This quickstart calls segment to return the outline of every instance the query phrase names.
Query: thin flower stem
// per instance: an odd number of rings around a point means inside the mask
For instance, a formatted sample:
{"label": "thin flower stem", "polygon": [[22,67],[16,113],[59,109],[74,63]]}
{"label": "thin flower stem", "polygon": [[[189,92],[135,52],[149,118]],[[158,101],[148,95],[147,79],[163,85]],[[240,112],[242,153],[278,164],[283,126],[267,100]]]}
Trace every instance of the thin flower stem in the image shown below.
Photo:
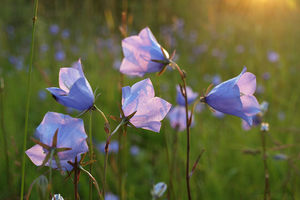
{"label": "thin flower stem", "polygon": [[105,147],[105,153],[104,170],[103,169],[104,173],[103,188],[103,194],[105,197],[106,185],[106,173],[107,169],[108,157],[109,146],[110,140],[112,135],[116,133],[123,124],[124,126],[125,121],[123,119],[118,125],[113,132],[110,133],[110,131],[107,135],[107,139]]}
{"label": "thin flower stem", "polygon": [[261,134],[262,148],[263,152],[262,159],[263,157],[264,169],[264,177],[265,181],[264,196],[264,200],[270,200],[271,198],[270,188],[269,183],[269,175],[267,162],[266,145],[266,141],[265,136],[266,132],[264,131],[262,131]]}
{"label": "thin flower stem", "polygon": [[[94,157],[93,159],[94,152],[93,151],[92,134],[92,112],[90,112],[89,123],[89,136],[90,140],[89,138],[90,148],[90,161],[91,161],[93,161]],[[89,187],[89,199],[92,200],[92,180],[90,180]],[[91,162],[91,164],[89,166],[89,171],[91,174],[92,170],[92,162]],[[105,117],[104,113],[103,114]]]}
{"label": "thin flower stem", "polygon": [[28,122],[30,105],[31,87],[31,78],[33,61],[34,47],[34,42],[35,36],[34,38],[35,32],[35,27],[37,19],[38,4],[38,0],[35,0],[34,3],[34,14],[32,20],[33,20],[32,35],[31,43],[30,56],[29,67],[27,85],[27,95],[25,113],[25,121],[24,134],[23,149],[22,154],[23,152],[22,161],[22,172],[21,183],[20,200],[23,200],[24,198],[25,175],[25,164],[26,166],[25,153],[27,144],[28,126]]}
{"label": "thin flower stem", "polygon": [[175,62],[171,61],[171,63],[178,71],[180,75],[183,82],[183,94],[185,101],[186,119],[186,125],[187,143],[187,151],[186,168],[186,183],[187,189],[188,199],[191,200],[190,182],[189,170],[190,166],[189,164],[190,162],[190,124],[192,124],[188,122],[190,122],[188,114],[188,101],[187,97],[186,80],[186,76],[185,74]]}
{"label": "thin flower stem", "polygon": [[1,104],[0,103],[1,121],[1,128],[3,139],[3,151],[5,155],[6,173],[7,183],[9,187],[9,190],[11,190],[11,179],[10,175],[9,158],[8,151],[7,138],[7,134],[5,129],[4,120],[4,80],[1,76],[0,83],[0,98]]}
{"label": "thin flower stem", "polygon": [[99,109],[95,104],[94,107],[95,108],[97,112],[99,112],[104,119],[105,121],[105,123],[109,123],[108,119],[107,118],[101,109]]}
{"label": "thin flower stem", "polygon": [[86,173],[93,181],[93,183],[95,186],[98,193],[98,195],[100,199],[104,199],[101,192],[99,188],[98,182],[96,180],[92,175],[91,173],[90,173],[81,166],[79,164],[79,169]]}

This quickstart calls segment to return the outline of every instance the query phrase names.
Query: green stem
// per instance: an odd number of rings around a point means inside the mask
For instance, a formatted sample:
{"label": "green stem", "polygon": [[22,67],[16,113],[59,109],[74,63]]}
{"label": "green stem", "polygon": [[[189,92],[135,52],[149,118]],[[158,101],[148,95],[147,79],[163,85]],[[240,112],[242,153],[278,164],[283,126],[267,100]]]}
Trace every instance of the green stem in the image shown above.
{"label": "green stem", "polygon": [[37,17],[38,4],[38,0],[35,0],[34,3],[34,15],[32,19],[33,20],[32,35],[31,45],[30,56],[29,69],[28,73],[27,88],[27,95],[25,113],[25,123],[24,134],[23,149],[22,154],[23,152],[22,161],[22,170],[21,185],[20,200],[23,200],[24,196],[25,176],[25,164],[26,166],[25,153],[27,144],[28,126],[29,110],[30,106],[31,86],[31,77],[33,61],[34,47],[34,42],[35,28]]}
{"label": "green stem", "polygon": [[181,94],[184,96],[185,102],[186,120],[186,127],[187,143],[187,147],[186,171],[186,184],[187,188],[188,200],[189,200],[193,199],[191,198],[190,181],[189,169],[190,167],[190,125],[189,121],[190,122],[188,114],[188,101],[187,97],[186,80],[186,76],[185,74],[175,62],[171,61],[171,63],[178,71],[181,77],[183,84],[183,93],[185,94]]}
{"label": "green stem", "polygon": [[103,172],[104,171],[103,189],[103,194],[105,197],[106,185],[106,173],[107,169],[108,157],[109,146],[110,140],[112,135],[116,133],[123,124],[124,126],[125,121],[123,120],[122,120],[111,134],[110,131],[107,136],[107,139],[105,147],[105,155],[104,168]]}
{"label": "green stem", "polygon": [[98,183],[94,177],[93,177],[91,173],[90,173],[81,166],[79,164],[79,169],[80,169],[87,174],[90,178],[91,179],[93,180],[93,184],[94,184],[97,190],[99,198],[102,199],[103,199],[103,196],[101,195],[101,191],[100,191]]}
{"label": "green stem", "polygon": [[102,117],[104,118],[105,122],[105,123],[109,124],[109,122],[102,110],[100,109],[95,105],[94,104],[94,108],[95,108],[97,112],[99,112]]}
{"label": "green stem", "polygon": [[[93,151],[92,134],[92,112],[90,112],[89,125],[89,135],[90,151],[90,161],[94,160],[93,159],[94,152]],[[89,199],[92,200],[92,180],[90,180],[89,187]],[[91,173],[92,171],[92,161],[89,167],[89,172]]]}
{"label": "green stem", "polygon": [[9,190],[11,190],[11,182],[10,173],[9,160],[8,149],[7,140],[7,136],[4,123],[4,81],[2,77],[1,76],[0,83],[0,99],[1,103],[0,106],[1,112],[1,127],[3,138],[3,151],[5,155],[6,173],[7,181],[8,187],[9,185]]}

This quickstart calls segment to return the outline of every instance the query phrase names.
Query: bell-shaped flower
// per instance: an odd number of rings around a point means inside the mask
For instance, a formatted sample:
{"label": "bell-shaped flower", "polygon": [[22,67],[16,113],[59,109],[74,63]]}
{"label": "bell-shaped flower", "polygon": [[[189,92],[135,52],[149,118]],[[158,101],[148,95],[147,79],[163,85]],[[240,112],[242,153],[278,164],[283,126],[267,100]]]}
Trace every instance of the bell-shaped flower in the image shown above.
{"label": "bell-shaped flower", "polygon": [[223,113],[237,116],[243,119],[251,126],[253,121],[252,116],[256,115],[260,111],[260,107],[258,102],[254,95],[253,95],[255,91],[256,87],[256,78],[254,74],[245,71],[248,69],[244,67],[241,73],[236,77],[226,81],[218,85],[210,91],[207,96],[201,99],[214,109],[218,111]]}
{"label": "bell-shaped flower", "polygon": [[171,104],[164,100],[158,97],[155,97],[154,89],[151,81],[149,78],[136,83],[132,87],[128,86],[122,88],[122,109],[125,117],[127,117],[134,113],[133,117],[131,117],[129,122],[136,127],[154,131],[155,132],[160,132],[161,122],[169,111],[171,107]]}
{"label": "bell-shaped flower", "polygon": [[72,67],[68,68],[61,68],[59,74],[59,88],[53,87],[47,88],[47,89],[59,103],[67,107],[70,107],[82,111],[86,110],[92,107],[94,103],[94,95],[92,89],[83,72],[81,63],[80,59],[75,63],[74,63]]}
{"label": "bell-shaped flower", "polygon": [[[35,138],[37,138],[37,144],[32,147],[26,151],[27,155],[35,165],[39,166],[43,165],[50,166],[50,160],[52,168],[60,168],[64,170],[70,171],[73,167],[67,162],[69,161],[74,162],[75,158],[80,159],[80,155],[88,151],[88,148],[86,140],[87,136],[85,132],[83,121],[83,119],[73,118],[68,115],[52,112],[48,112],[41,123],[36,129]],[[52,157],[52,161],[50,158],[51,151],[54,151]]]}
{"label": "bell-shaped flower", "polygon": [[[195,101],[198,96],[198,93],[194,92],[193,91],[188,85],[186,88],[187,94],[187,98],[188,104],[193,103],[191,102]],[[180,86],[178,84],[176,87],[177,91],[177,95],[176,100],[179,105],[184,106],[185,104],[185,99],[181,92]]]}
{"label": "bell-shaped flower", "polygon": [[[186,129],[186,111],[184,106],[175,106],[177,107],[173,107],[168,114],[168,118],[170,122],[171,127],[178,131],[182,131]],[[191,126],[195,125],[194,124],[194,122],[193,118],[195,117],[192,117],[192,122]],[[190,110],[189,113],[189,117],[190,119],[191,112]]]}
{"label": "bell-shaped flower", "polygon": [[167,51],[161,47],[161,46],[157,41],[148,27],[146,27],[137,35],[131,36],[124,39],[123,38],[122,45],[124,57],[120,67],[120,72],[121,72],[127,75],[139,76],[142,77],[146,73],[160,72],[169,62],[169,55]]}

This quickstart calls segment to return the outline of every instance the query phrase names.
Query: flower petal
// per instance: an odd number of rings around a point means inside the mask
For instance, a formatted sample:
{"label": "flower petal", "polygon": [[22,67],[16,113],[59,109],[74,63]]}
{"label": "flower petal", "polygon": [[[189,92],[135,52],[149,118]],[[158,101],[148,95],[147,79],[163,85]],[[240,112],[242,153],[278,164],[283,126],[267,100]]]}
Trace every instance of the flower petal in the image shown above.
{"label": "flower petal", "polygon": [[238,81],[237,84],[239,88],[241,93],[243,94],[250,95],[254,94],[254,93],[256,89],[256,76],[253,74],[249,72],[247,72],[243,74]]}
{"label": "flower petal", "polygon": [[243,111],[246,115],[251,116],[252,116],[260,112],[260,106],[256,98],[252,95],[245,95],[241,96],[241,99],[243,107]]}

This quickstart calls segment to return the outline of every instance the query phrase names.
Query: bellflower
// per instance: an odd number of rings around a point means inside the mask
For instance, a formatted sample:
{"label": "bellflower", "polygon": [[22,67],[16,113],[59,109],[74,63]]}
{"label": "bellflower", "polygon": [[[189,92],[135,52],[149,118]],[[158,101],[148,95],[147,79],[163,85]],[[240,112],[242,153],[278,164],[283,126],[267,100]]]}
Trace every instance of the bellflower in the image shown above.
{"label": "bellflower", "polygon": [[[185,130],[186,126],[186,111],[184,106],[177,106],[172,108],[168,115],[168,119],[169,119],[171,127],[179,131],[181,131]],[[192,127],[193,125],[194,120],[192,118]],[[191,114],[191,113],[189,110],[189,118]]]}
{"label": "bellflower", "polygon": [[[191,88],[187,86],[186,88],[187,92],[187,98],[188,104],[192,103],[198,96],[198,93],[194,92],[193,92]],[[177,95],[176,100],[179,105],[184,106],[185,104],[185,99],[182,94],[180,90],[180,88],[177,84],[176,90],[177,88]]]}
{"label": "bellflower", "polygon": [[161,46],[157,41],[148,27],[146,27],[137,35],[131,36],[126,38],[122,41],[122,45],[124,57],[120,67],[120,72],[121,72],[127,75],[139,76],[142,77],[146,73],[160,72],[169,62],[169,55],[167,51],[161,47]]}
{"label": "bellflower", "polygon": [[67,107],[75,108],[80,111],[86,110],[92,107],[94,103],[94,95],[91,87],[84,75],[80,59],[75,63],[74,63],[72,67],[68,68],[61,68],[59,74],[59,84],[60,88],[52,87],[47,89],[59,103]]}
{"label": "bellflower", "polygon": [[[40,166],[44,163],[46,166],[50,166],[50,161],[48,155],[51,152],[48,150],[56,150],[59,159],[59,163],[55,163],[57,159],[52,158],[51,163],[51,168],[58,168],[59,164],[62,170],[70,171],[73,167],[67,162],[69,161],[74,162],[75,158],[80,159],[80,155],[88,151],[88,148],[86,140],[87,136],[84,129],[84,125],[82,119],[73,118],[67,115],[62,114],[53,112],[49,112],[45,115],[43,120],[36,130],[35,137],[40,141],[35,145],[26,151],[27,155],[35,165]],[[53,147],[54,142],[55,146]]]}
{"label": "bellflower", "polygon": [[223,113],[237,116],[243,119],[251,126],[252,124],[252,117],[260,111],[259,103],[253,94],[254,94],[256,87],[256,79],[255,75],[246,71],[247,67],[244,67],[241,73],[236,77],[222,83],[218,85],[210,91],[207,96],[201,99],[214,109]]}
{"label": "bellflower", "polygon": [[154,131],[155,132],[159,132],[161,126],[161,122],[169,111],[171,107],[171,104],[164,100],[158,97],[155,97],[154,89],[151,81],[149,78],[136,83],[132,87],[128,86],[122,88],[122,109],[126,118],[133,113],[136,112],[130,120],[129,122],[136,127]]}

